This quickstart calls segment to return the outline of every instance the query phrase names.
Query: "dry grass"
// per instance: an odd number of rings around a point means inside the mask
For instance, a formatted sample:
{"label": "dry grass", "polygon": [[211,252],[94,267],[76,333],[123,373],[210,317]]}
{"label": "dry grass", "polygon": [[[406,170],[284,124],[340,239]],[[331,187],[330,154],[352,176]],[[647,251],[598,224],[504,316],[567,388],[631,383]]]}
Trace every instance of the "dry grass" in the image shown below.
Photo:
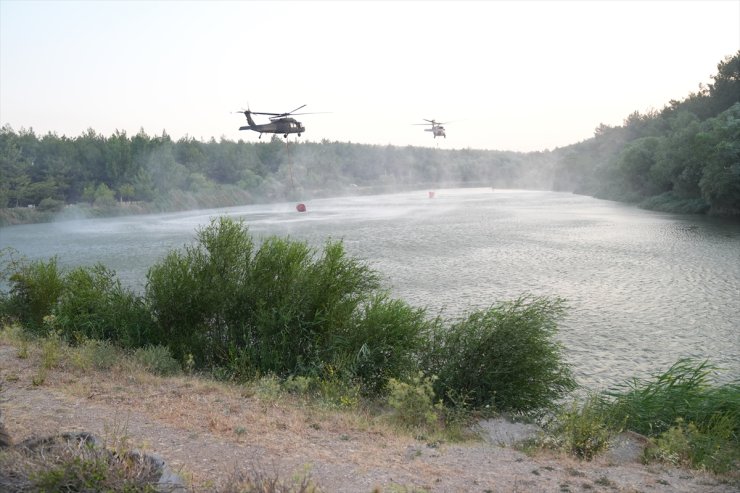
{"label": "dry grass", "polygon": [[[245,386],[182,375],[162,378],[145,372],[124,358],[105,370],[77,365],[66,347],[40,387],[30,383],[43,363],[43,353],[32,343],[28,345],[26,358],[18,358],[18,341],[8,341],[8,334],[0,332],[0,402],[10,434],[15,442],[31,437],[55,434],[61,431],[88,431],[98,435],[125,438],[127,446],[162,456],[173,471],[184,477],[195,492],[220,491],[239,480],[252,481],[263,478],[268,486],[286,482],[292,488],[274,491],[311,491],[315,484],[323,491],[384,491],[546,491],[558,481],[574,481],[567,467],[585,472],[577,481],[592,485],[592,491],[708,491],[725,493],[733,489],[709,477],[710,488],[685,473],[650,471],[640,464],[606,467],[595,461],[587,464],[545,453],[530,458],[512,449],[495,447],[479,442],[437,444],[428,438],[418,439],[413,432],[398,428],[376,409],[358,407],[346,409],[300,395],[277,391],[266,382]],[[616,487],[603,488],[595,481],[606,476]],[[542,473],[537,477],[530,472],[535,469]]]}
{"label": "dry grass", "polygon": [[[141,413],[165,425],[189,432],[190,436],[209,435],[234,444],[259,443],[267,455],[289,455],[306,449],[329,461],[334,451],[322,449],[321,444],[337,437],[345,437],[349,440],[358,435],[370,435],[372,440],[356,440],[349,459],[367,467],[384,467],[388,450],[402,451],[408,441],[413,439],[410,433],[393,426],[389,421],[362,408],[333,408],[310,398],[284,392],[266,392],[262,395],[258,384],[240,385],[187,375],[159,377],[142,370],[129,360],[122,358],[105,371],[91,367],[82,368],[74,363],[73,348],[64,347],[55,366],[46,374],[42,387],[50,389],[90,406],[98,404],[117,408],[129,414]],[[14,372],[3,376],[21,382],[30,382],[43,364],[43,351],[36,345],[30,344],[27,358],[14,361]],[[156,449],[160,444],[149,441],[133,441],[132,446],[145,450]],[[16,440],[35,434],[33,429],[21,430],[11,430]],[[125,415],[120,415],[105,426],[119,428],[126,419]]]}

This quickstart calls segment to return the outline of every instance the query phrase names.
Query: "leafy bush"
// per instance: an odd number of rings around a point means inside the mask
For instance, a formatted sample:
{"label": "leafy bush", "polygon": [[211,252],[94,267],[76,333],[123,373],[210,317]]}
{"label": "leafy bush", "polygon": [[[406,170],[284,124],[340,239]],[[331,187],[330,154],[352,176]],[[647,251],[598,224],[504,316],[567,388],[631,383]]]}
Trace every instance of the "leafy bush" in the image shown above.
{"label": "leafy bush", "polygon": [[692,197],[686,198],[679,195],[672,191],[670,191],[655,196],[651,196],[639,203],[640,208],[680,214],[705,214],[709,209],[709,204],[702,198]]}
{"label": "leafy bush", "polygon": [[434,404],[435,396],[433,384],[437,377],[424,377],[423,373],[419,373],[407,382],[401,381],[391,378],[388,383],[389,389],[388,403],[394,410],[393,418],[400,424],[411,428],[432,428],[438,420],[438,411],[441,407]]}
{"label": "leafy bush", "polygon": [[9,294],[3,299],[2,308],[4,317],[17,318],[26,329],[38,335],[43,335],[52,330],[58,330],[69,342],[77,342],[89,338],[116,341],[128,346],[139,346],[146,342],[152,319],[142,297],[122,287],[114,272],[100,264],[90,267],[79,267],[67,272],[58,267],[57,258],[53,257],[48,262],[40,261],[27,262],[10,259],[4,265],[3,276],[8,278],[10,289]]}
{"label": "leafy bush", "polygon": [[597,395],[593,395],[580,404],[575,402],[565,407],[548,427],[554,434],[559,447],[564,449],[569,453],[579,458],[590,460],[598,453],[608,447],[610,439],[619,431],[612,428],[601,404],[601,398]]}
{"label": "leafy bush", "polygon": [[81,342],[70,354],[73,365],[82,370],[86,370],[92,367],[93,369],[104,370],[112,368],[118,360],[120,356],[120,350],[109,341],[88,339]]}
{"label": "leafy bush", "polygon": [[492,408],[501,411],[527,412],[550,407],[560,398],[575,387],[575,382],[561,352],[561,346],[553,339],[558,327],[556,323],[563,310],[563,300],[523,296],[513,301],[499,304],[483,311],[477,311],[447,327],[438,324],[432,334],[428,349],[421,359],[426,374],[438,376],[434,392],[449,403],[454,395],[465,395],[469,406],[474,409]]}
{"label": "leafy bush", "polygon": [[44,332],[44,317],[51,314],[53,309],[64,289],[63,273],[58,266],[56,256],[47,261],[19,262],[11,267],[15,270],[9,275],[10,293],[5,307],[9,316],[16,317],[24,327],[33,332],[40,334]]}
{"label": "leafy bush", "polygon": [[701,428],[692,422],[686,423],[681,417],[676,420],[675,425],[657,437],[645,451],[645,459],[650,460],[657,460],[670,463],[676,466],[702,468],[717,473],[726,473],[734,470],[740,462],[740,447],[733,432],[733,423],[728,415],[717,415]]}
{"label": "leafy bush", "polygon": [[182,369],[180,364],[171,354],[168,348],[164,346],[150,346],[136,349],[133,355],[133,359],[151,373],[158,375],[165,376],[174,375],[180,373]]}
{"label": "leafy bush", "polygon": [[297,375],[320,375],[324,364],[336,360],[350,360],[338,356],[335,351],[341,346],[334,338],[351,326],[357,325],[355,316],[358,308],[369,302],[379,286],[378,275],[356,260],[346,257],[342,243],[327,242],[321,255],[304,243],[273,237],[265,239],[257,250],[244,223],[221,217],[197,232],[195,245],[173,252],[149,270],[146,297],[156,320],[153,343],[168,344],[176,358],[181,359],[191,353],[198,366],[226,367],[233,378],[247,378],[256,374]]}
{"label": "leafy bush", "polygon": [[712,385],[708,376],[717,369],[706,361],[701,362],[690,359],[681,359],[666,371],[645,379],[635,378],[590,398],[580,410],[565,413],[557,423],[557,431],[565,442],[571,441],[577,447],[568,447],[577,455],[586,457],[590,450],[597,451],[606,437],[626,429],[651,437],[653,444],[646,449],[646,459],[666,461],[675,465],[700,467],[720,473],[731,471],[740,460],[740,385],[737,381],[721,385]]}
{"label": "leafy bush", "polygon": [[243,294],[244,287],[247,283],[253,243],[240,224],[230,220],[221,220],[198,232],[196,246],[186,246],[184,251],[172,251],[160,262],[151,267],[147,273],[146,300],[151,309],[155,322],[150,343],[168,345],[176,359],[183,359],[190,353],[198,365],[224,364],[228,357],[228,348],[233,339],[243,334],[248,339],[250,304]]}
{"label": "leafy bush", "polygon": [[90,267],[77,267],[64,276],[64,289],[54,310],[56,328],[60,329],[68,340],[91,339],[115,341],[127,346],[137,346],[145,343],[151,323],[149,313],[141,298],[129,290],[123,288],[114,271],[108,269],[100,263]]}
{"label": "leafy bush", "polygon": [[[390,378],[402,379],[416,373],[418,366],[418,354],[422,347],[431,325],[427,320],[423,309],[414,308],[400,300],[393,300],[382,294],[375,297],[357,312],[351,324],[336,329],[332,336],[336,364],[347,371],[351,378],[361,383],[364,394],[375,395],[383,392]],[[348,358],[344,361],[339,361],[339,357]]]}
{"label": "leafy bush", "polygon": [[41,200],[38,206],[39,211],[45,211],[58,212],[62,210],[65,205],[64,201],[51,198],[48,197]]}

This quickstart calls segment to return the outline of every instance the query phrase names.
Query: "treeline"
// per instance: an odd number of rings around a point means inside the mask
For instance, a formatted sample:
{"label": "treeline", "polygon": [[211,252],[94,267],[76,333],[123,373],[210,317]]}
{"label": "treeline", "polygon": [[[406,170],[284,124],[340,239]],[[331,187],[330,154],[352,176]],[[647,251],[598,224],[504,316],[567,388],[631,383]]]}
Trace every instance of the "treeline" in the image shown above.
{"label": "treeline", "polygon": [[35,207],[45,210],[58,210],[69,204],[87,204],[103,208],[126,202],[153,203],[153,210],[169,210],[193,207],[230,205],[305,197],[306,193],[323,196],[366,188],[383,191],[428,184],[483,185],[505,187],[549,188],[553,177],[539,170],[553,169],[546,153],[523,154],[519,153],[471,150],[438,150],[430,148],[367,145],[324,141],[287,144],[277,136],[267,142],[252,143],[225,139],[202,142],[189,137],[174,140],[165,133],[152,137],[142,131],[131,137],[121,130],[106,138],[91,129],[79,137],[71,138],[50,133],[39,138],[31,129],[16,132],[7,124],[0,131],[0,208],[18,208]]}
{"label": "treeline", "polygon": [[720,62],[712,83],[681,101],[671,101],[661,111],[635,112],[626,118],[622,126],[612,127],[601,124],[593,138],[558,150],[554,188],[590,195],[600,198],[637,203],[646,208],[676,212],[740,216],[740,51]]}

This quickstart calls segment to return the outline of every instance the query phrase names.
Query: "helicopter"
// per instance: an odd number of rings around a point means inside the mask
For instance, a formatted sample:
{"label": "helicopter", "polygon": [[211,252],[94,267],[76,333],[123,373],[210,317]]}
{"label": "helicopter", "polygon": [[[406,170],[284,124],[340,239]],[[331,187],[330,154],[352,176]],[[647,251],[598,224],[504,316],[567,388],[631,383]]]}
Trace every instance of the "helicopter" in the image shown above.
{"label": "helicopter", "polygon": [[[244,114],[248,122],[248,125],[240,127],[239,130],[252,130],[259,133],[259,139],[265,133],[282,134],[287,138],[288,134],[295,133],[300,137],[305,128],[302,123],[291,117],[290,115],[300,115],[309,113],[294,113],[306,106],[305,104],[289,112],[283,113],[255,112],[248,109],[239,112]],[[259,115],[269,115],[270,123],[262,124],[256,124],[252,118],[252,114]]]}
{"label": "helicopter", "polygon": [[425,129],[425,130],[433,133],[434,139],[438,136],[446,137],[445,129],[442,125],[450,122],[437,122],[433,118],[432,120],[422,119],[429,123],[413,124],[416,125],[431,125],[431,128]]}

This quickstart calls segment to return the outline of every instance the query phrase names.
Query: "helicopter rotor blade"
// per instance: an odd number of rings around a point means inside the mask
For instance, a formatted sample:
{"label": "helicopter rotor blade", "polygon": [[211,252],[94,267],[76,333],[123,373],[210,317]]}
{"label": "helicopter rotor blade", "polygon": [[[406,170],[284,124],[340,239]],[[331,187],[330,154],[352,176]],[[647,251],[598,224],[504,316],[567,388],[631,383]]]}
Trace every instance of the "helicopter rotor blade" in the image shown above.
{"label": "helicopter rotor blade", "polygon": [[301,106],[300,106],[289,112],[284,114],[284,115],[288,115],[292,114],[300,109],[301,109],[307,105],[305,104]]}
{"label": "helicopter rotor blade", "polygon": [[327,114],[331,112],[312,112],[296,113],[292,113],[292,112],[288,114],[285,115],[295,115],[293,116],[302,115],[321,114]]}

